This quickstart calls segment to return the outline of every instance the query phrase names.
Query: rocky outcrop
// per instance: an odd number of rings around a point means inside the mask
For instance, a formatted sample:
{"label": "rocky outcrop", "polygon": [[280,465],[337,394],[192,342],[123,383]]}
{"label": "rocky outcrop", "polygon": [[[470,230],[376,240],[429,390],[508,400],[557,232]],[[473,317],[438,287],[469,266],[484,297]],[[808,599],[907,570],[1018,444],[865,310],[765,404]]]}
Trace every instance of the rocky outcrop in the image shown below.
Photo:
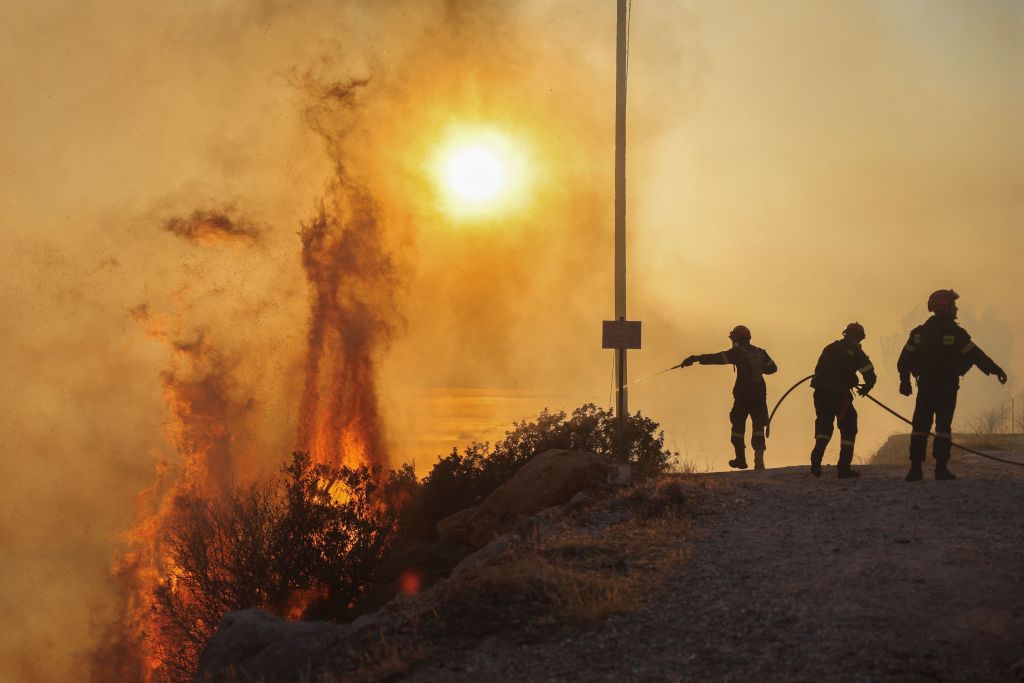
{"label": "rocky outcrop", "polygon": [[483,547],[496,536],[515,527],[522,518],[535,514],[547,508],[569,502],[577,493],[605,483],[618,473],[605,458],[589,452],[552,449],[539,454],[526,463],[513,477],[493,492],[478,506],[457,512],[438,523],[438,535],[443,539],[460,541],[478,548]]}
{"label": "rocky outcrop", "polygon": [[[459,594],[487,567],[515,550],[523,538],[507,531],[528,527],[530,520],[539,525],[546,516],[561,514],[553,507],[568,503],[573,510],[589,505],[594,499],[576,494],[609,482],[616,472],[606,459],[592,453],[551,449],[533,458],[513,477],[478,505],[458,512],[437,523],[440,540],[429,546],[449,558],[448,568],[461,561],[452,573],[452,581],[442,580],[435,587],[415,595],[398,595],[380,609],[346,624],[323,622],[288,622],[260,609],[241,610],[225,615],[201,657],[199,679],[213,682],[251,679],[283,682],[313,680],[324,673],[343,678],[359,668],[361,660],[383,643],[416,642],[423,621],[445,607],[453,594]],[[444,558],[433,558],[431,565],[445,566]],[[428,553],[420,548],[416,554],[422,560]],[[410,558],[395,558],[407,564]]]}

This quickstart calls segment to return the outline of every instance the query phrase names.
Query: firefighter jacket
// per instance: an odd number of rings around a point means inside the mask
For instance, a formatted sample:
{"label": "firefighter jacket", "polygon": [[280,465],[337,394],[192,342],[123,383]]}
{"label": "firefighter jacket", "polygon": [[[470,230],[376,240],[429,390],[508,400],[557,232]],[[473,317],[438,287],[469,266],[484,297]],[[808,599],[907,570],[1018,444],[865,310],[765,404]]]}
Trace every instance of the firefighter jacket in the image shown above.
{"label": "firefighter jacket", "polygon": [[733,396],[762,398],[766,396],[766,385],[762,375],[774,374],[778,369],[775,363],[764,349],[748,344],[739,344],[723,352],[711,354],[703,354],[695,356],[696,362],[703,365],[726,365],[731,364],[735,366],[736,378],[733,390]]}
{"label": "firefighter jacket", "polygon": [[826,391],[843,392],[848,391],[859,384],[858,373],[864,376],[865,393],[873,387],[877,380],[872,363],[859,344],[844,339],[833,342],[826,346],[819,357],[811,384],[814,388]]}
{"label": "firefighter jacket", "polygon": [[921,384],[959,386],[959,378],[968,372],[975,365],[986,374],[1002,374],[1002,369],[975,344],[966,330],[959,326],[952,317],[934,315],[923,324],[913,329],[897,363],[901,380],[909,379],[909,375],[914,375]]}

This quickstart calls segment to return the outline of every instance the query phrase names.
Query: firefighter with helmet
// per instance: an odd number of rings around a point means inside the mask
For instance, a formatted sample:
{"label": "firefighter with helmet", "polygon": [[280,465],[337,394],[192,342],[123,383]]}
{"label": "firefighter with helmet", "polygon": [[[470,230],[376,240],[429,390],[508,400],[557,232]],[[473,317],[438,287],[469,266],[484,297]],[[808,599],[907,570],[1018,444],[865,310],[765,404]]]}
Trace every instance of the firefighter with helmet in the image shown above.
{"label": "firefighter with helmet", "polygon": [[766,386],[763,376],[777,372],[777,366],[764,349],[751,345],[751,332],[746,326],[738,325],[728,334],[733,347],[719,353],[692,355],[682,361],[682,367],[687,367],[696,363],[703,365],[733,365],[736,376],[735,384],[733,389],[734,403],[729,415],[732,427],[731,438],[736,457],[727,464],[734,468],[745,470],[748,466],[745,456],[745,438],[746,422],[749,415],[752,422],[751,444],[753,448],[755,469],[764,469],[765,431],[768,421],[768,412],[766,400]]}
{"label": "firefighter with helmet", "polygon": [[928,311],[934,314],[925,323],[913,329],[899,358],[897,366],[900,378],[900,393],[906,396],[912,395],[911,374],[917,379],[918,391],[914,413],[909,456],[911,465],[905,481],[921,480],[928,436],[935,420],[935,436],[933,447],[936,480],[951,480],[957,477],[948,469],[951,447],[951,426],[956,403],[960,377],[976,366],[987,375],[995,374],[1001,384],[1006,384],[1007,374],[973,342],[969,334],[956,323],[958,294],[952,290],[936,290],[928,299]]}
{"label": "firefighter with helmet", "polygon": [[838,479],[857,478],[860,474],[851,468],[857,429],[857,412],[853,405],[852,388],[859,386],[858,373],[863,376],[864,381],[857,391],[863,396],[873,388],[877,380],[873,365],[860,346],[866,335],[863,325],[853,321],[842,331],[843,338],[827,345],[820,355],[811,382],[815,412],[815,444],[811,453],[811,473],[815,476],[820,476],[823,456],[834,430],[833,422],[838,424],[841,440],[837,471]]}

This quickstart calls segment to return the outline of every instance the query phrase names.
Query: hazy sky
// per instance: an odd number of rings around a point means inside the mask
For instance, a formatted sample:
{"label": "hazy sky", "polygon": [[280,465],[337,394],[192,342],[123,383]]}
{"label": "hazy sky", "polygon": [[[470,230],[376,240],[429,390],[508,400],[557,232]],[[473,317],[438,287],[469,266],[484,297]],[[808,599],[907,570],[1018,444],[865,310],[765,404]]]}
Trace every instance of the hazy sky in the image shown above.
{"label": "hazy sky", "polygon": [[[0,591],[0,679],[64,680],[105,604],[103,585],[120,532],[131,524],[135,494],[153,483],[156,463],[176,457],[167,437],[166,378],[223,377],[232,446],[246,473],[270,471],[293,447],[309,305],[298,231],[312,217],[339,161],[373,198],[397,272],[392,342],[379,350],[380,388],[392,459],[429,467],[431,456],[549,407],[608,402],[612,352],[600,349],[600,320],[612,317],[614,2],[242,2],[20,2],[0,1],[0,371],[6,380],[0,411],[5,438],[0,540],[5,559]],[[629,313],[644,323],[644,349],[630,354],[631,377],[644,377],[692,353],[722,350],[731,326],[746,323],[781,368],[769,381],[769,400],[812,370],[819,351],[853,319],[867,327],[866,350],[879,368],[878,396],[907,412],[913,403],[897,395],[893,350],[920,319],[928,292],[949,286],[961,291],[965,325],[1011,376],[1008,387],[972,372],[961,391],[961,423],[1021,388],[1024,290],[1024,4],[1015,1],[699,2],[635,0],[630,23]],[[720,469],[730,456],[728,413],[732,375],[728,369],[698,367],[661,376],[632,390],[630,405],[664,424],[668,442],[701,467]],[[452,216],[438,194],[431,160],[450,135],[480,128],[505,134],[524,159],[523,185],[499,212],[477,219]],[[769,443],[768,465],[803,464],[813,440],[810,394],[803,391],[784,408]],[[189,240],[167,223],[198,211],[220,211],[248,229],[247,236]],[[368,78],[350,112],[319,110],[324,84]],[[865,404],[858,453],[863,456],[901,424]],[[211,351],[209,365],[193,368],[171,349],[201,338]]]}

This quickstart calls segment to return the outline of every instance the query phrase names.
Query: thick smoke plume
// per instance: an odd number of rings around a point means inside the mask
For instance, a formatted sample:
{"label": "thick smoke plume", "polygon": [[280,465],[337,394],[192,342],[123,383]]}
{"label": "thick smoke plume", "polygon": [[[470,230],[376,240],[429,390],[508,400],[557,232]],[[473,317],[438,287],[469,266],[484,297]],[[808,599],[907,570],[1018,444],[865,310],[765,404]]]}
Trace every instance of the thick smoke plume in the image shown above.
{"label": "thick smoke plume", "polygon": [[[338,117],[347,116],[354,103],[354,89],[364,84],[334,84],[322,89],[323,100],[310,110],[310,120],[328,143],[337,172],[313,217],[300,229],[302,264],[308,280],[310,306],[304,379],[299,407],[296,449],[310,452],[317,463],[354,466],[387,463],[377,392],[376,360],[393,332],[395,313],[393,298],[399,278],[383,243],[371,193],[350,177],[342,159],[343,139],[331,133]],[[153,315],[146,304],[131,309],[131,315],[150,335],[167,343],[172,355],[171,367],[161,375],[168,414],[168,438],[175,448],[177,461],[161,468],[159,485],[141,494],[137,526],[127,535],[129,548],[113,570],[122,588],[122,612],[94,655],[93,680],[179,681],[197,659],[203,645],[201,637],[181,642],[182,624],[162,623],[153,603],[156,590],[175,590],[175,567],[169,560],[166,542],[186,501],[201,497],[216,500],[234,483],[253,475],[238,446],[253,402],[247,389],[239,386],[237,366],[211,345],[203,331],[187,339],[167,328],[183,321]],[[207,244],[257,236],[256,228],[222,213],[196,210],[188,219],[171,219],[162,227],[183,238]],[[209,633],[215,625],[207,624],[183,632]]]}

